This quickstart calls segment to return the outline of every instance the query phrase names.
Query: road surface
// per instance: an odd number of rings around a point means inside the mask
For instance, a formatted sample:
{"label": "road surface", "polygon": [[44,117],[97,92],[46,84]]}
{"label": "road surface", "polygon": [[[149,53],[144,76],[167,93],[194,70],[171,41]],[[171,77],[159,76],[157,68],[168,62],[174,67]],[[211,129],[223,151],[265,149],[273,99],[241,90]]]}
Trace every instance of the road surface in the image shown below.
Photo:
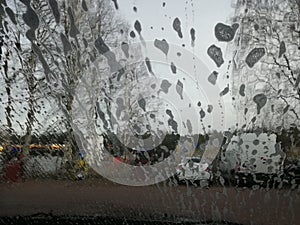
{"label": "road surface", "polygon": [[162,220],[178,221],[185,219],[201,221],[226,221],[241,224],[278,224],[285,225],[300,224],[300,191],[287,189],[277,190],[272,189],[268,190],[262,189],[255,190],[224,187],[197,188],[190,186],[188,187],[184,185],[173,187],[163,184],[144,187],[134,187],[124,186],[101,180],[75,181],[41,180],[9,184],[0,183],[0,216],[21,216],[32,215],[38,213],[50,213],[53,215],[107,216],[113,218],[127,218],[144,219],[149,220],[155,218]]}

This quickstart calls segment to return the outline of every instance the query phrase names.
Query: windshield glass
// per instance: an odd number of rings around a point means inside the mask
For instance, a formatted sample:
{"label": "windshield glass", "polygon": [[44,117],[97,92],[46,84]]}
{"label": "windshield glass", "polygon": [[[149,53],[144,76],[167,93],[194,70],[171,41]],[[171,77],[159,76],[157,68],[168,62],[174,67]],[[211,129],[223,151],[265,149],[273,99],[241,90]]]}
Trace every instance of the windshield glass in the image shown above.
{"label": "windshield glass", "polygon": [[0,0],[0,223],[65,222],[75,223],[120,224],[298,224],[300,205],[300,67],[300,4],[298,0],[190,0],[182,1],[160,0]]}

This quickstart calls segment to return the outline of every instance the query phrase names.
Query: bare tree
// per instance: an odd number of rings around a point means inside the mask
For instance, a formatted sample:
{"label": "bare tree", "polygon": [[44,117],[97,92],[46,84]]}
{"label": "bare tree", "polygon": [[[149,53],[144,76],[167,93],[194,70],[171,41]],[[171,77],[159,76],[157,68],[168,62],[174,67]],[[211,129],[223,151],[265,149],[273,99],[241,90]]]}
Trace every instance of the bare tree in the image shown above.
{"label": "bare tree", "polygon": [[[240,119],[239,122],[246,128],[261,126],[274,130],[278,127],[287,128],[294,124],[299,127],[299,110],[300,90],[299,86],[300,76],[298,64],[300,57],[299,51],[300,41],[300,25],[299,2],[295,0],[283,1],[242,1],[238,0],[235,5],[236,9],[235,17],[232,18],[232,22],[240,24],[237,34],[233,42],[230,46],[234,48],[233,69],[234,90],[233,92],[237,100],[236,105]],[[257,107],[261,107],[254,101],[254,97],[259,94],[264,95],[267,100],[265,104],[262,104],[262,113],[258,112]]]}
{"label": "bare tree", "polygon": [[[25,130],[25,144],[29,146],[33,130],[47,126],[51,126],[50,121],[53,121],[53,109],[64,115],[63,123],[68,134],[68,140],[75,155],[76,153],[75,143],[71,124],[74,95],[79,78],[85,75],[86,68],[98,57],[94,42],[100,37],[109,45],[115,47],[119,45],[119,40],[122,35],[126,36],[128,32],[128,25],[117,17],[111,2],[103,0],[99,1],[58,1],[54,0],[48,1],[11,1],[8,7],[5,2],[1,4],[1,20],[5,26],[1,27],[1,58],[2,81],[5,85],[6,99],[5,104],[7,127],[14,128],[12,111],[15,102],[24,102],[15,107],[18,111],[21,106],[27,104],[26,110],[25,129],[21,121],[17,121],[22,131]],[[11,86],[16,86],[16,90],[21,89],[27,91],[16,98],[12,95]],[[43,108],[39,104],[44,104]]]}

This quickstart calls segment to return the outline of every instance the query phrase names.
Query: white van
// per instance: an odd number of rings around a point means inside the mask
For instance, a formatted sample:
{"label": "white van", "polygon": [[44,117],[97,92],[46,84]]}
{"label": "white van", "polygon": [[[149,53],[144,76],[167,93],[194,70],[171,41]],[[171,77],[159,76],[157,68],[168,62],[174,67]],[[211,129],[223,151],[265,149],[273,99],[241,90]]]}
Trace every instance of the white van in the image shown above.
{"label": "white van", "polygon": [[229,179],[233,176],[237,176],[244,179],[250,175],[250,179],[254,179],[254,181],[264,180],[264,182],[266,178],[274,177],[282,174],[283,170],[283,165],[285,157],[285,154],[282,150],[280,143],[276,143],[276,135],[272,134],[262,133],[258,135],[255,133],[241,133],[241,134],[232,136],[228,142],[225,152],[221,154],[220,171],[226,176],[224,177]]}

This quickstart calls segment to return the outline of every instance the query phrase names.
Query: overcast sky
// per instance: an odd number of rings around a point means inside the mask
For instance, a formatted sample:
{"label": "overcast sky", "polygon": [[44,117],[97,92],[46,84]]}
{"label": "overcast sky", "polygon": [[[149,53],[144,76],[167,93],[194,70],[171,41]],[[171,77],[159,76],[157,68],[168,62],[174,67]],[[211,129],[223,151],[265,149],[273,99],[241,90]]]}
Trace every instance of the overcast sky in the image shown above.
{"label": "overcast sky", "polygon": [[[175,48],[187,53],[194,54],[197,59],[192,62],[190,58],[183,55],[179,58],[171,54],[168,55],[167,59],[162,60],[168,67],[170,62],[184,63],[181,67],[184,73],[190,73],[187,77],[195,78],[200,84],[205,93],[210,99],[208,102],[213,98],[217,102],[218,95],[216,87],[211,87],[211,85],[207,80],[208,75],[215,69],[219,74],[217,84],[219,91],[223,90],[231,81],[225,75],[230,54],[226,50],[226,43],[218,42],[214,35],[214,27],[218,22],[227,23],[229,18],[233,15],[234,10],[231,6],[232,0],[203,0],[199,1],[189,0],[185,1],[181,0],[177,1],[171,0],[155,0],[151,1],[145,0],[132,0],[122,1],[118,1],[119,7],[119,12],[123,18],[125,18],[131,26],[131,29],[134,30],[134,24],[137,19],[142,24],[142,30],[141,35],[144,40],[153,42],[156,39],[166,39],[170,46],[170,53]],[[230,127],[235,124],[235,114],[232,107],[230,94],[227,94],[223,99],[225,107],[225,122],[224,127],[214,125],[213,128],[224,129]],[[223,52],[223,56],[228,58],[221,67],[217,68],[214,62],[208,57],[207,52],[208,47],[213,44],[219,46]],[[173,22],[177,16],[181,22],[183,38],[179,38],[172,26]],[[189,83],[188,86],[184,82],[184,90],[194,98],[196,104],[197,100],[204,100],[195,92],[193,92],[193,88]],[[193,48],[191,42],[190,29],[194,27],[196,34],[195,44]],[[197,67],[197,76],[192,72],[188,72],[186,67],[194,66],[195,63]],[[151,65],[157,73],[163,73],[166,77],[166,69],[158,69],[156,65]],[[151,55],[151,49],[145,53],[151,60],[153,57],[157,60],[156,56]],[[140,38],[135,38],[136,43],[140,41]],[[147,45],[147,49],[152,48],[152,46]],[[218,109],[217,104],[213,108]]]}
{"label": "overcast sky", "polygon": [[[214,36],[214,26],[219,22],[227,23],[234,10],[231,6],[232,0],[175,0],[118,0],[119,10],[117,11],[131,26],[131,30],[134,30],[134,23],[138,20],[142,26],[142,30],[141,34],[144,41],[153,43],[155,39],[166,39],[170,46],[169,54],[166,58],[161,52],[148,44],[145,51],[146,56],[159,63],[152,62],[153,71],[163,79],[165,78],[176,83],[179,78],[184,84],[183,90],[187,96],[184,100],[175,100],[179,97],[175,89],[169,91],[169,95],[164,97],[167,101],[174,102],[173,108],[179,109],[177,113],[185,115],[181,118],[178,118],[175,112],[175,119],[178,120],[194,119],[194,114],[193,107],[200,101],[205,104],[212,104],[217,115],[220,115],[220,110],[218,111],[219,92],[225,88],[230,81],[225,75],[227,67],[228,60],[218,69],[215,64],[206,54],[208,47],[213,44],[221,47],[224,56],[226,53],[226,44],[218,42]],[[223,99],[225,107],[225,122],[223,127],[219,125],[221,118],[210,118],[207,115],[209,121],[214,120],[215,124],[212,123],[212,128],[221,129],[230,127],[234,124],[235,118],[231,103],[231,97],[229,94]],[[181,22],[183,38],[179,38],[172,26],[173,22],[177,16]],[[206,79],[213,70],[219,72],[217,87],[210,84]],[[177,67],[177,72],[176,77],[172,76],[169,64],[173,61]],[[194,47],[192,47],[191,42],[190,29],[195,28],[196,37]],[[1,122],[5,121],[4,109],[0,113]],[[141,38],[134,38],[132,42],[140,42]],[[181,52],[182,56],[178,57],[177,52]],[[21,112],[20,117],[27,115]],[[188,105],[192,102],[192,108]],[[176,96],[173,99],[170,95]],[[196,107],[197,113],[200,111]],[[19,121],[26,120],[24,118]]]}

